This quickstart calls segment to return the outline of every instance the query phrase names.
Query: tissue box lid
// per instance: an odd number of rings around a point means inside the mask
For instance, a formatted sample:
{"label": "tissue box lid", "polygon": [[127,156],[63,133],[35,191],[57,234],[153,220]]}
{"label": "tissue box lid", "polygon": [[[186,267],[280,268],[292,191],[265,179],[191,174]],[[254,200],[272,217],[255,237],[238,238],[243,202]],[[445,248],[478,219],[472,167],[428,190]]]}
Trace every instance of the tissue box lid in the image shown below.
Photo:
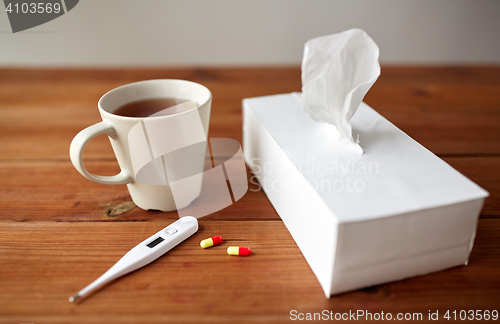
{"label": "tissue box lid", "polygon": [[[359,221],[402,214],[487,197],[488,193],[411,138],[363,102],[351,120],[354,136],[359,133],[359,142],[364,151],[363,155],[357,159],[340,157],[330,125],[313,121],[300,107],[300,93],[292,93],[272,96],[244,99],[244,107],[251,110],[301,173],[334,213],[339,222]],[[263,161],[269,164],[262,172],[280,172],[280,161]],[[293,185],[286,190],[294,190]]]}

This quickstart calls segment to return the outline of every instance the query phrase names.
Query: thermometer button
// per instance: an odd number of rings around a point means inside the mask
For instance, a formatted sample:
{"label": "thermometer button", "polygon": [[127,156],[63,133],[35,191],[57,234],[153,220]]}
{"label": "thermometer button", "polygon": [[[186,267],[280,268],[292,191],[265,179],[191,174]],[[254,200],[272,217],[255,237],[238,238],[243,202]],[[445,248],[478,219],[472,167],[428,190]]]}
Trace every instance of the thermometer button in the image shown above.
{"label": "thermometer button", "polygon": [[170,227],[168,228],[167,228],[165,232],[170,235],[173,235],[177,233],[178,231],[178,229],[174,227]]}

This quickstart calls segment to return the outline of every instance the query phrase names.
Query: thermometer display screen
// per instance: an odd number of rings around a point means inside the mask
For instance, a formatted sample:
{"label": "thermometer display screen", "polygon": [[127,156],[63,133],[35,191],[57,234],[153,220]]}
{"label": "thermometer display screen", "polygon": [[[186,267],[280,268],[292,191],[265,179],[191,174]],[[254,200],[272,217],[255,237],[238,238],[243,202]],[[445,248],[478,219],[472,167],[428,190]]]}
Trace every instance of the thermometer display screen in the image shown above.
{"label": "thermometer display screen", "polygon": [[163,241],[165,240],[161,237],[158,237],[158,238],[146,245],[150,248],[153,248],[154,247]]}

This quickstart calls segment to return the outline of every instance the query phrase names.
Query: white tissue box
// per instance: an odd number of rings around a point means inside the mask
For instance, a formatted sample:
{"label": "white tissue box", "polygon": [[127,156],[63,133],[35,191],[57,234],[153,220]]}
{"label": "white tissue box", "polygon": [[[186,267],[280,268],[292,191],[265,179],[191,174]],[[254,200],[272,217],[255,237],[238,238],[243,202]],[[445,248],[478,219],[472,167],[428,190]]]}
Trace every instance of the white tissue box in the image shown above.
{"label": "white tissue box", "polygon": [[291,234],[320,283],[326,296],[437,271],[467,263],[473,244],[479,212],[488,193],[458,172],[396,127],[363,102],[351,121],[354,135],[359,134],[359,142],[365,153],[357,160],[341,156],[329,136],[326,124],[316,123],[301,109],[299,92],[243,100],[243,136],[244,158]]}

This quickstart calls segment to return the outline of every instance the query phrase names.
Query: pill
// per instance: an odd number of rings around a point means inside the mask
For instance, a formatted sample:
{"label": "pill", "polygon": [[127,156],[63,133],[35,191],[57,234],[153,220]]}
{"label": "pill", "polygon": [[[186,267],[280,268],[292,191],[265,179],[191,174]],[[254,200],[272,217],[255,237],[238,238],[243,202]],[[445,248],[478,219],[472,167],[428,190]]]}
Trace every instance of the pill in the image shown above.
{"label": "pill", "polygon": [[203,248],[207,248],[216,245],[220,244],[223,240],[222,236],[218,235],[220,236],[217,236],[202,240],[199,245]]}
{"label": "pill", "polygon": [[243,247],[232,246],[228,247],[227,252],[229,255],[246,256],[250,255],[251,253],[251,249],[247,247]]}

